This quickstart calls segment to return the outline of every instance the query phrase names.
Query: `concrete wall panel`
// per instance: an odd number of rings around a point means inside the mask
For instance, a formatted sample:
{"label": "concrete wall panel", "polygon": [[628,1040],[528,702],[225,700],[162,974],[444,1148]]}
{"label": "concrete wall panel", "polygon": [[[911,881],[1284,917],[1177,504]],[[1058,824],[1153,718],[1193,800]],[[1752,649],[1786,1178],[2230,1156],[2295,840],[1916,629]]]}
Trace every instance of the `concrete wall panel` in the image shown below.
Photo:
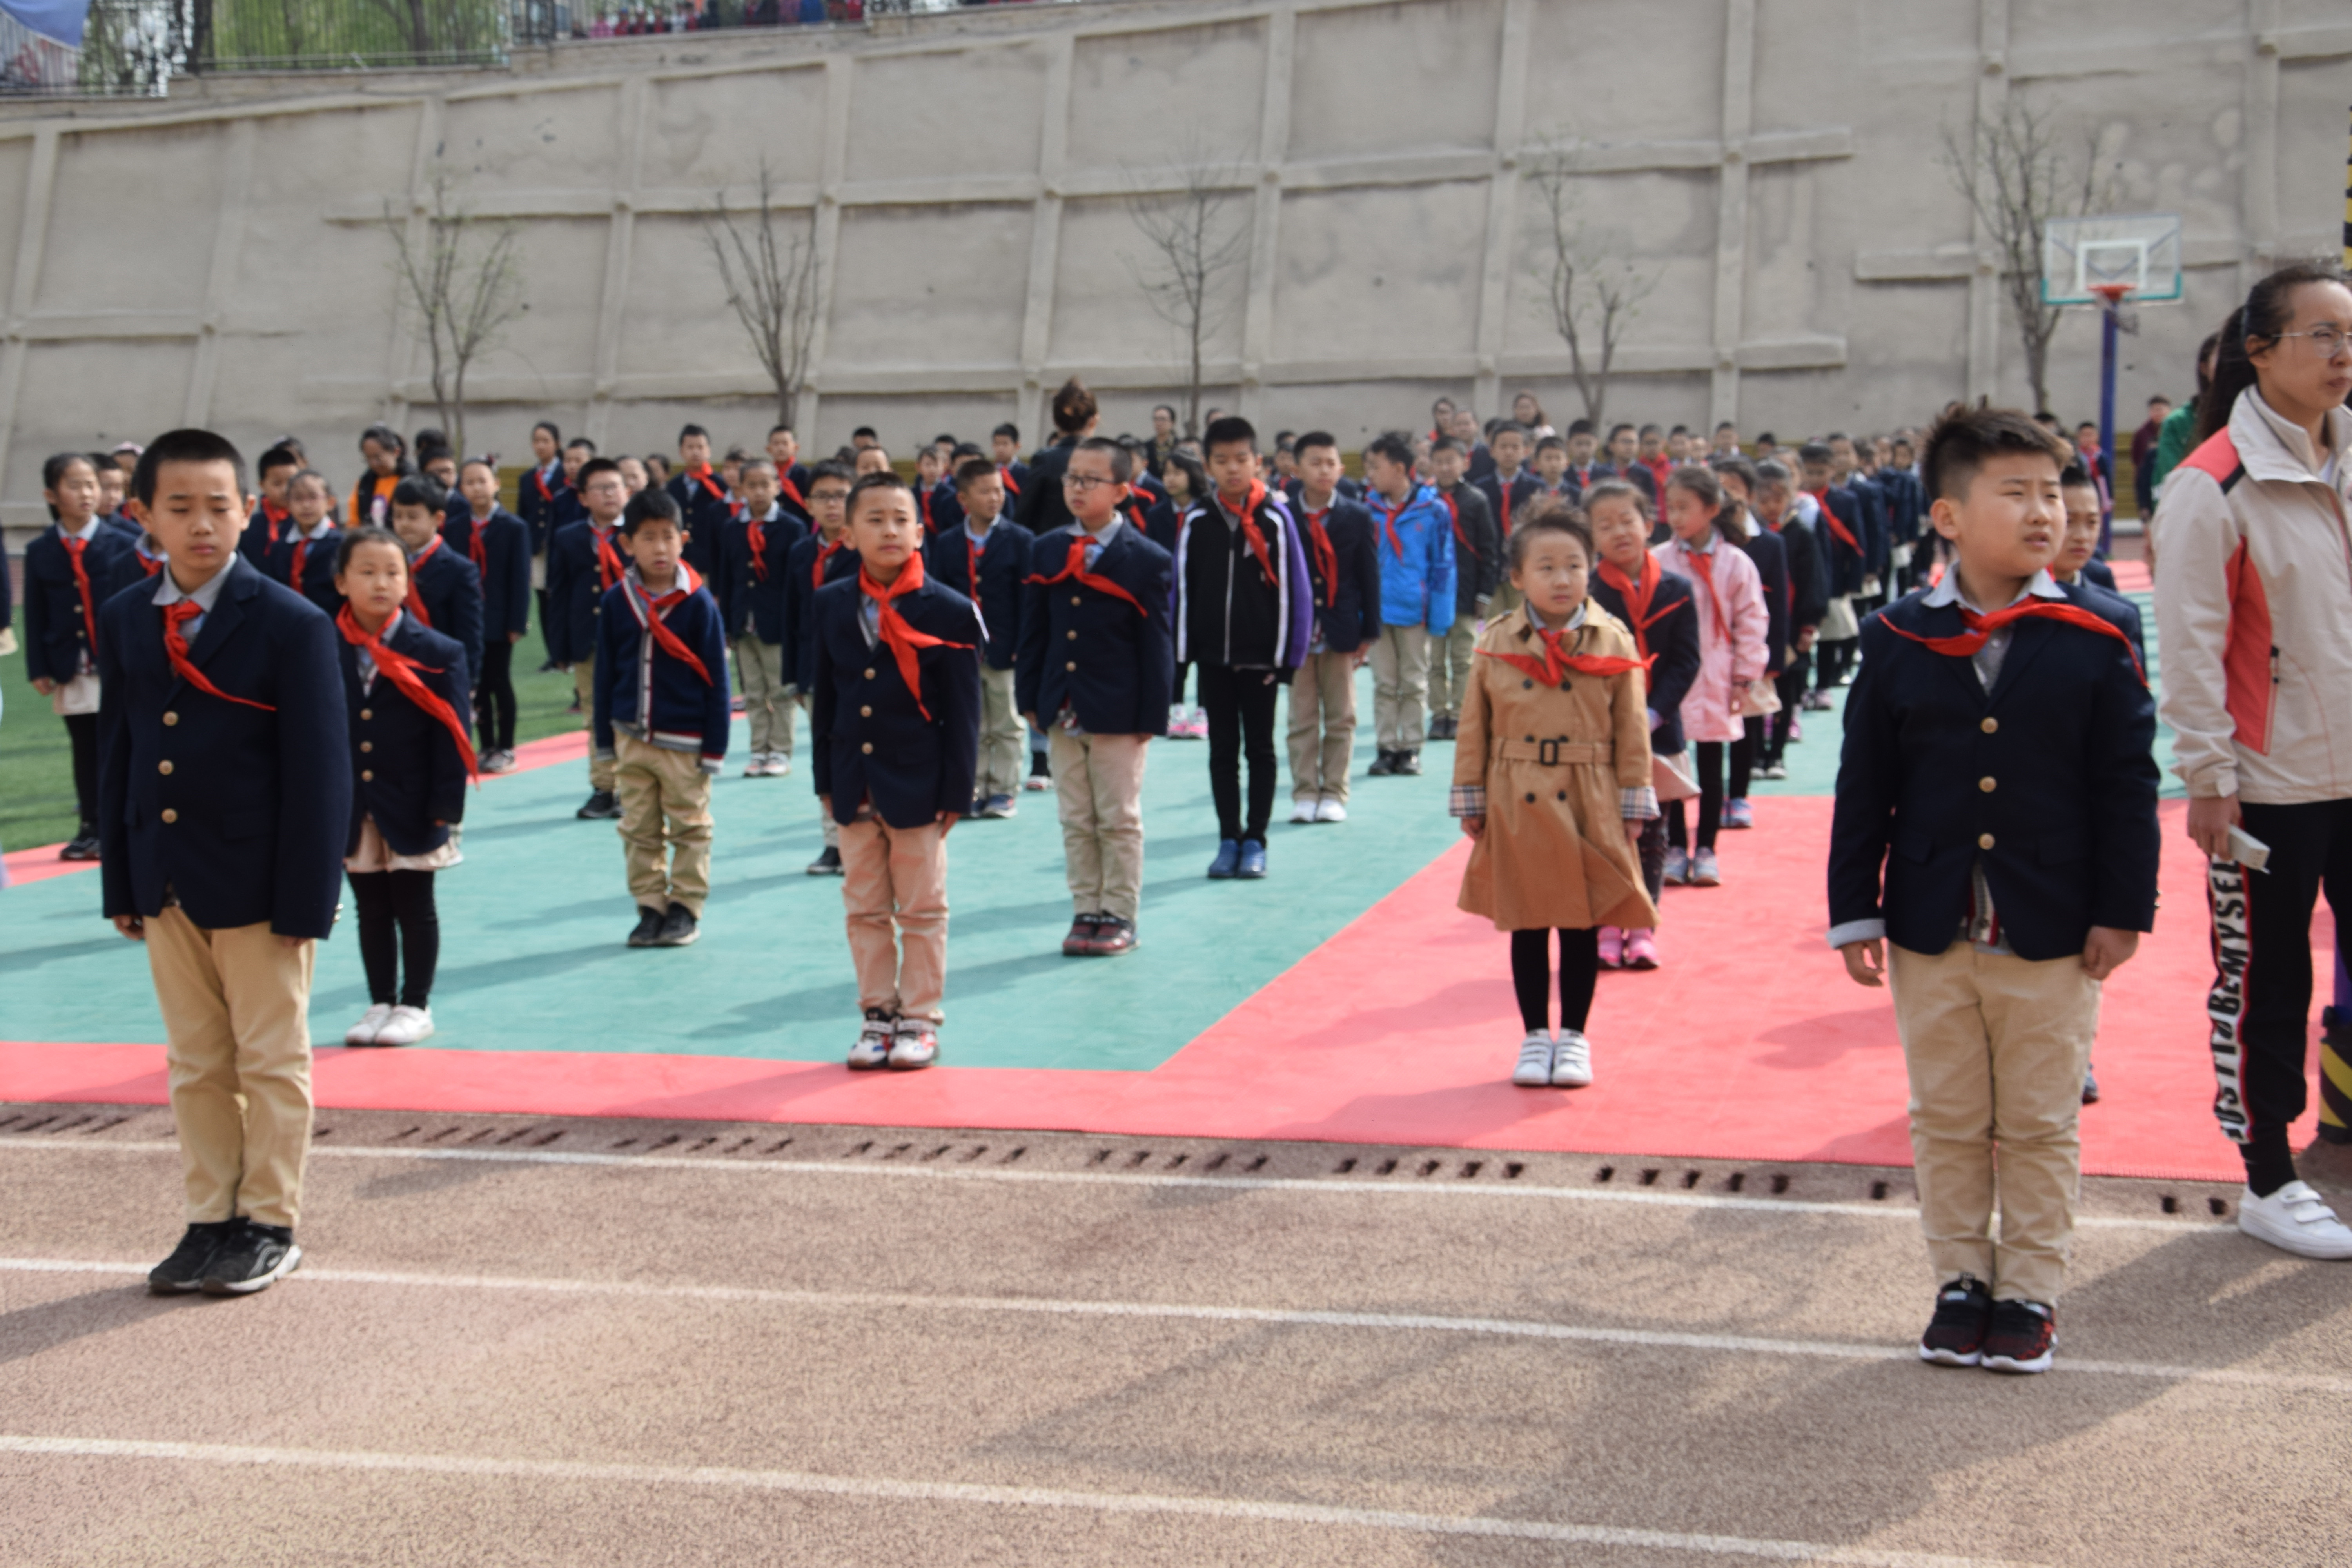
{"label": "concrete wall panel", "polygon": [[620,122],[622,94],[617,83],[572,90],[455,100],[445,107],[441,137],[444,158],[510,189],[537,190],[609,186],[620,168],[625,132]]}
{"label": "concrete wall panel", "polygon": [[729,187],[730,201],[749,200],[763,157],[775,183],[804,185],[817,182],[822,167],[825,85],[822,68],[804,68],[665,80],[654,83],[650,133],[644,143],[641,179],[647,187]]}
{"label": "concrete wall panel", "polygon": [[20,405],[12,444],[11,483],[28,489],[34,503],[38,505],[40,463],[50,453],[64,450],[88,450],[128,439],[144,442],[157,433],[179,426],[194,352],[192,341],[123,340],[27,344],[27,383],[43,388],[41,395]]}
{"label": "concrete wall panel", "polygon": [[1283,206],[1276,292],[1285,304],[1275,323],[1274,343],[1280,358],[1313,361],[1382,353],[1402,356],[1468,353],[1474,346],[1481,258],[1473,237],[1482,233],[1486,191],[1469,181],[1399,186],[1365,187],[1286,195]]}
{"label": "concrete wall panel", "polygon": [[1348,157],[1423,150],[1492,147],[1495,122],[1493,91],[1501,49],[1501,0],[1445,0],[1303,13],[1298,19],[1289,155],[1302,159]]}
{"label": "concrete wall panel", "polygon": [[1067,117],[1067,158],[1073,166],[1116,169],[1145,169],[1196,162],[1224,163],[1257,157],[1266,29],[1262,19],[1078,39],[1075,46]]}
{"label": "concrete wall panel", "polygon": [[978,174],[1028,174],[1037,168],[1046,51],[1038,46],[882,57],[858,65],[850,106],[847,171],[851,179],[891,180]]}
{"label": "concrete wall panel", "polygon": [[1019,358],[1032,216],[1027,205],[996,204],[937,207],[861,207],[844,215],[833,286],[833,310],[826,342],[825,371],[855,381],[863,371],[1011,365]]}
{"label": "concrete wall panel", "polygon": [[[1163,277],[1161,258],[1139,232],[1123,201],[1107,199],[1063,205],[1050,352],[1055,363],[1070,365],[1132,363],[1174,367],[1184,363],[1188,351],[1177,327],[1157,314],[1139,284],[1139,277]],[[1240,354],[1245,280],[1237,266],[1214,279],[1203,354],[1210,362],[1231,364]],[[1245,232],[1251,218],[1244,201],[1237,197],[1217,207],[1213,219],[1219,233]]]}
{"label": "concrete wall panel", "polygon": [[[1595,142],[1679,140],[1720,134],[1723,70],[1722,0],[1586,0],[1575,5],[1538,5],[1533,8],[1528,49],[1526,121],[1531,137],[1555,132]],[[1644,72],[1640,90],[1627,90],[1617,74],[1617,52],[1595,46],[1600,40],[1632,39],[1645,37],[1676,40],[1659,68]]]}
{"label": "concrete wall panel", "polygon": [[[221,190],[221,132],[215,126],[197,125],[60,139],[52,201],[79,219],[49,223],[35,310],[44,314],[194,311],[203,306]],[[172,219],[145,226],[122,197],[132,189],[170,193]],[[135,172],[136,185],[121,183]]]}

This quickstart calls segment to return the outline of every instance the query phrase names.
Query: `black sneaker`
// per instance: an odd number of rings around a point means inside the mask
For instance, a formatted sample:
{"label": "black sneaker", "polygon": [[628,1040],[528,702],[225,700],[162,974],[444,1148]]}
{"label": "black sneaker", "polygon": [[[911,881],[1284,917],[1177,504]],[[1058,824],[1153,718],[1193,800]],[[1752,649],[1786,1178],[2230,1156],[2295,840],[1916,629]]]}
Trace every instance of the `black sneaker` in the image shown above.
{"label": "black sneaker", "polygon": [[1374,762],[1367,770],[1367,776],[1387,776],[1394,773],[1397,752],[1383,750],[1379,752]]}
{"label": "black sneaker", "polygon": [[666,947],[677,947],[691,944],[698,937],[698,920],[681,904],[672,902],[662,920],[656,945]]}
{"label": "black sneaker", "polygon": [[1921,1360],[1942,1365],[1967,1367],[1979,1365],[1993,1308],[1987,1287],[1973,1277],[1965,1275],[1940,1288],[1932,1319],[1919,1343],[1918,1352]]}
{"label": "black sneaker", "polygon": [[1116,956],[1132,952],[1140,943],[1134,923],[1120,917],[1106,913],[1097,917],[1095,937],[1088,950],[1091,954],[1098,956]]}
{"label": "black sneaker", "polygon": [[664,927],[664,911],[654,907],[639,905],[640,919],[627,938],[626,945],[632,948],[645,948],[656,945]]}
{"label": "black sneaker", "polygon": [[242,1227],[240,1222],[234,1220],[191,1223],[173,1253],[148,1274],[148,1284],[152,1294],[166,1295],[197,1291],[207,1268],[224,1244]]}
{"label": "black sneaker", "polygon": [[241,1222],[236,1235],[222,1245],[203,1272],[202,1291],[210,1296],[230,1296],[259,1292],[299,1266],[302,1255],[290,1228],[265,1226],[247,1219]]}
{"label": "black sneaker", "polygon": [[838,847],[825,847],[816,859],[805,868],[806,874],[813,876],[843,875],[844,871]]}
{"label": "black sneaker", "polygon": [[94,826],[85,824],[74,838],[64,846],[59,854],[59,859],[63,861],[95,861],[100,858],[100,842]]}
{"label": "black sneaker", "polygon": [[1093,945],[1102,916],[1096,914],[1082,914],[1074,918],[1072,925],[1062,944],[1062,953],[1066,956],[1092,956]]}
{"label": "black sneaker", "polygon": [[1396,753],[1391,771],[1396,776],[1420,776],[1423,769],[1417,751],[1406,751]]}
{"label": "black sneaker", "polygon": [[2100,1087],[2091,1066],[2087,1064],[2081,1096],[2081,1103],[2086,1105],[2096,1104],[2101,1097]]}
{"label": "black sneaker", "polygon": [[577,818],[586,820],[616,819],[621,814],[615,795],[611,790],[595,790],[576,813]]}
{"label": "black sneaker", "polygon": [[1990,1328],[1984,1337],[1981,1363],[1987,1370],[2016,1373],[2036,1373],[2049,1370],[2053,1363],[2055,1340],[2053,1309],[2040,1303],[2007,1300],[1993,1304]]}

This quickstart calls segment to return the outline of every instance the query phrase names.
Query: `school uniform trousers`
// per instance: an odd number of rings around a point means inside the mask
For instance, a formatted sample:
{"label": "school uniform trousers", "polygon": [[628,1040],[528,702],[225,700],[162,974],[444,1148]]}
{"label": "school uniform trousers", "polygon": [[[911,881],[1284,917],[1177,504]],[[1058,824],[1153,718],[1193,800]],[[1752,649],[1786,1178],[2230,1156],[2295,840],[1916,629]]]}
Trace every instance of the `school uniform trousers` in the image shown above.
{"label": "school uniform trousers", "polygon": [[482,751],[513,749],[518,710],[512,681],[512,650],[529,626],[531,603],[530,529],[520,517],[496,507],[488,519],[478,522],[466,509],[446,524],[441,534],[449,548],[474,565],[479,577],[481,600],[480,649],[467,666],[472,677],[478,744]]}
{"label": "school uniform trousers", "polygon": [[785,674],[785,606],[789,564],[793,549],[807,534],[807,524],[779,503],[762,519],[742,518],[729,523],[725,555],[730,590],[724,605],[730,642],[743,691],[751,757],[778,756],[789,762],[793,747],[793,689]]}
{"label": "school uniform trousers", "polygon": [[[1915,592],[1863,626],[1861,670],[1848,697],[1829,868],[1832,945],[1884,936],[1897,1024],[1911,1082],[1910,1118],[1923,1229],[1938,1279],[1975,1276],[1999,1299],[2054,1303],[2063,1281],[2079,1179],[2079,1093],[2096,1027],[2100,990],[2079,962],[2092,926],[2146,931],[2153,926],[2158,848],[2154,704],[2126,644],[2116,637],[2036,618],[1996,633],[1977,658],[1937,653],[1906,637],[1955,637],[1964,629],[1957,605]],[[2111,595],[2066,588],[2065,599],[2116,625]]]}
{"label": "school uniform trousers", "polygon": [[[601,637],[599,627],[606,594],[619,582],[619,574],[599,549],[593,524],[584,519],[559,527],[548,546],[548,617],[546,628],[550,657],[560,666],[569,667],[583,714],[593,714]],[[592,791],[613,792],[616,764],[604,749],[592,745],[587,763]],[[615,560],[624,560],[617,529],[605,535],[605,543]]]}
{"label": "school uniform trousers", "polygon": [[[698,585],[661,610],[652,609],[633,567],[621,584],[607,594],[601,608],[593,725],[594,748],[610,758],[630,893],[638,907],[663,910],[677,902],[699,920],[708,897],[713,824],[709,805],[710,782],[723,763],[732,721],[722,613],[706,587]],[[699,669],[662,647],[648,628],[656,615],[699,665]]]}
{"label": "school uniform trousers", "polygon": [[1166,733],[1175,650],[1169,623],[1173,562],[1169,552],[1129,524],[1118,522],[1084,564],[1085,579],[1071,573],[1071,548],[1086,543],[1075,523],[1038,536],[1032,547],[1016,672],[1016,703],[1046,730],[1074,914],[1113,914],[1132,923],[1139,920],[1144,842],[1140,800],[1149,742]]}
{"label": "school uniform trousers", "polygon": [[1505,579],[1502,535],[1486,487],[1465,483],[1451,491],[1435,491],[1449,512],[1455,553],[1455,613],[1452,625],[1433,647],[1429,708],[1435,717],[1457,718],[1470,679],[1481,616],[1487,615]]}
{"label": "school uniform trousers", "polygon": [[168,572],[118,592],[100,610],[100,829],[103,912],[140,918],[167,1037],[168,1085],[182,1155],[187,1220],[208,1223],[239,1215],[288,1227],[297,1221],[310,1121],[309,1005],[314,944],[333,928],[353,793],[345,709],[331,625],[322,613],[238,557],[202,590],[200,618],[183,624],[191,667],[222,696],[182,677],[166,655],[164,600],[181,597]]}
{"label": "school uniform trousers", "polygon": [[813,768],[818,795],[840,826],[845,925],[862,1010],[942,1022],[948,917],[945,830],[940,815],[967,813],[973,798],[981,721],[980,617],[965,596],[929,580],[890,602],[912,631],[937,641],[914,649],[914,679],[909,681],[898,650],[880,639],[858,580],[832,584],[812,595]]}
{"label": "school uniform trousers", "polygon": [[[813,598],[820,587],[857,575],[861,559],[845,537],[829,547],[820,532],[814,531],[794,544],[788,557],[784,595],[783,679],[797,691],[801,707],[814,712],[814,620]],[[828,848],[839,848],[839,825],[830,811],[819,811],[822,842]]]}
{"label": "school uniform trousers", "polygon": [[1356,669],[1380,632],[1380,568],[1374,551],[1371,518],[1358,502],[1337,499],[1323,513],[1311,514],[1294,502],[1307,541],[1308,577],[1315,605],[1316,635],[1307,658],[1291,678],[1286,737],[1295,801],[1348,801],[1356,724]]}
{"label": "school uniform trousers", "polygon": [[983,542],[973,539],[965,522],[935,535],[927,549],[929,579],[972,599],[980,614],[986,637],[980,669],[982,704],[975,800],[1017,793],[1025,773],[1024,727],[1016,700],[1015,667],[1020,645],[1021,610],[1034,537],[1019,524],[999,517]]}

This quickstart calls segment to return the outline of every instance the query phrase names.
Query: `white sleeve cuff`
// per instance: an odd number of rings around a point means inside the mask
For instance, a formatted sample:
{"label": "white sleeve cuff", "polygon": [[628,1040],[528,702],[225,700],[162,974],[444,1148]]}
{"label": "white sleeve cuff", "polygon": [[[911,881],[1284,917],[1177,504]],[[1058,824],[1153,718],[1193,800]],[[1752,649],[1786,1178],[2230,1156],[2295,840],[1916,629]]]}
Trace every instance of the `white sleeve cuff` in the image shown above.
{"label": "white sleeve cuff", "polygon": [[1884,940],[1886,935],[1884,919],[1867,919],[1844,922],[1832,927],[1828,933],[1828,943],[1833,948],[1841,948],[1853,942],[1873,940]]}

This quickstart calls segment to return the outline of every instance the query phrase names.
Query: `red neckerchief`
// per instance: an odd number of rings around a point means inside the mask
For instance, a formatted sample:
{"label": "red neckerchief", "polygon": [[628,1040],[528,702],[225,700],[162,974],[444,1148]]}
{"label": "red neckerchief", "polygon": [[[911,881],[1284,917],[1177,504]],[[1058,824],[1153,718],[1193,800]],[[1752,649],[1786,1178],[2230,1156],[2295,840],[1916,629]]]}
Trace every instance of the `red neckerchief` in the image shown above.
{"label": "red neckerchief", "polygon": [[303,591],[307,557],[311,541],[307,531],[298,533],[293,553],[290,575],[290,586],[299,593]]}
{"label": "red neckerchief", "polygon": [[1085,585],[1125,600],[1136,607],[1139,615],[1149,615],[1146,607],[1136,596],[1117,582],[1088,571],[1085,564],[1085,551],[1089,541],[1082,528],[1072,541],[1063,571],[1050,577],[1031,574],[1024,583],[1049,586],[1066,580],[1075,580]]}
{"label": "red neckerchief", "polygon": [[1001,480],[1008,493],[1017,499],[1020,493],[1019,484],[1013,478],[1010,465],[1003,465],[998,469]]}
{"label": "red neckerchief", "polygon": [[[1262,481],[1253,479],[1237,521],[1250,550],[1256,557],[1269,583],[1279,581],[1273,563],[1265,537],[1256,519],[1257,509],[1265,500],[1267,493]],[[1216,504],[1222,508],[1226,506],[1221,492],[1216,496]]]}
{"label": "red neckerchief", "polygon": [[746,537],[753,576],[762,584],[766,581],[769,570],[766,555],[767,543],[764,529],[765,519],[749,516],[747,508],[746,525]]}
{"label": "red neckerchief", "polygon": [[1454,538],[1463,549],[1468,552],[1473,559],[1483,560],[1483,555],[1470,542],[1461,528],[1458,503],[1451,493],[1442,489],[1437,492],[1448,509]]}
{"label": "red neckerchief", "polygon": [[64,533],[60,528],[60,538],[68,552],[71,572],[75,580],[84,616],[83,629],[91,654],[95,656],[98,647],[98,635],[92,587],[84,558],[88,542],[77,536]]}
{"label": "red neckerchief", "polygon": [[1328,502],[1325,507],[1306,514],[1313,563],[1319,571],[1324,582],[1326,607],[1336,607],[1338,568],[1335,547],[1328,538],[1323,521],[1332,508],[1332,503]]}
{"label": "red neckerchief", "polygon": [[[537,484],[541,499],[551,502],[554,498],[552,487],[547,478],[545,469],[535,467],[530,470],[530,478]],[[552,468],[560,466],[560,458],[549,466]]]}
{"label": "red neckerchief", "polygon": [[691,565],[682,561],[678,563],[677,585],[657,598],[649,597],[640,579],[632,584],[625,580],[627,600],[642,628],[649,633],[657,647],[692,668],[707,686],[711,684],[710,673],[696,653],[667,626],[665,617],[669,609],[687,599],[702,585]]}
{"label": "red neckerchief", "polygon": [[1648,468],[1658,489],[1659,495],[1663,497],[1668,475],[1672,472],[1675,466],[1672,461],[1662,454],[1659,458],[1645,459],[1637,458],[1636,461]]}
{"label": "red neckerchief", "polygon": [[1728,621],[1718,592],[1713,581],[1711,553],[1696,552],[1685,544],[1681,552],[1685,563],[1693,568],[1696,580],[1707,589],[1711,618],[1718,639],[1727,643],[1731,637]]}
{"label": "red neckerchief", "polygon": [[592,541],[597,555],[600,592],[607,592],[622,581],[625,574],[625,567],[611,541],[610,531],[600,531],[592,521],[591,526]]}
{"label": "red neckerchief", "polygon": [[191,686],[224,700],[274,712],[274,706],[231,695],[220,689],[193,664],[189,657],[189,647],[183,629],[183,623],[205,613],[192,598],[183,598],[163,607],[163,640],[168,658],[175,673]]}
{"label": "red neckerchief", "polygon": [[1498,473],[1497,483],[1500,508],[1499,525],[1500,536],[1507,542],[1511,530],[1512,493],[1517,481],[1516,477],[1506,481]]}
{"label": "red neckerchief", "polygon": [[1140,532],[1145,531],[1148,527],[1146,511],[1142,503],[1131,490],[1129,496],[1121,504],[1127,521]]}
{"label": "red neckerchief", "polygon": [[827,563],[830,558],[843,548],[843,540],[823,542],[820,534],[820,548],[815,557],[812,577],[812,588],[824,586]]}
{"label": "red neckerchief", "polygon": [[[966,545],[968,581],[971,597],[977,604],[980,598],[981,564],[985,546],[971,533],[968,518],[963,531]],[[996,521],[992,519],[991,529],[992,534]]]}
{"label": "red neckerchief", "polygon": [[1374,490],[1370,493],[1376,499],[1374,503],[1382,508],[1382,521],[1387,539],[1400,562],[1405,559],[1403,543],[1395,524],[1398,518],[1416,499],[1418,491],[1411,489],[1405,499],[1392,506],[1388,506],[1379,491]]}
{"label": "red neckerchief", "polygon": [[270,528],[274,538],[277,530],[290,514],[288,509],[264,497],[261,501],[260,510],[264,522]]}
{"label": "red neckerchief", "polygon": [[1822,491],[1809,492],[1816,501],[1819,510],[1834,536],[1858,555],[1862,553],[1861,546],[1847,525],[1838,518],[1831,507],[1828,499],[1829,491],[1826,488]]}
{"label": "red neckerchief", "polygon": [[1647,642],[1646,630],[1688,601],[1680,599],[1652,614],[1650,607],[1662,584],[1664,573],[1656,560],[1645,552],[1639,580],[1630,580],[1615,563],[1603,561],[1598,570],[1602,580],[1616,589],[1624,601],[1637,647],[1645,661],[1653,657]]}
{"label": "red neckerchief", "polygon": [[347,602],[339,611],[335,622],[345,642],[366,652],[377,668],[410,702],[441,724],[454,739],[469,777],[478,778],[478,762],[467,727],[446,700],[429,689],[418,672],[439,674],[444,671],[422,666],[410,657],[390,649],[381,638],[397,624],[397,615],[378,633],[371,633],[360,625]]}
{"label": "red neckerchief", "polygon": [[1971,658],[1981,649],[1992,631],[2026,618],[2053,619],[2119,640],[2131,651],[2135,669],[2146,684],[2146,675],[2137,652],[2126,633],[2095,614],[2066,601],[2031,597],[2001,610],[1983,615],[1962,605],[1956,605],[1968,630],[1955,636],[1932,637],[1907,631],[1882,615],[1880,621],[1899,635],[1943,655]]}
{"label": "red neckerchief", "polygon": [[917,496],[926,538],[935,534],[940,531],[933,516],[931,493],[929,489],[919,490]]}
{"label": "red neckerchief", "polygon": [[972,645],[957,644],[914,629],[895,606],[894,600],[919,590],[926,581],[920,553],[911,555],[887,588],[877,584],[866,573],[861,560],[859,577],[860,589],[878,603],[877,639],[890,648],[901,676],[927,721],[932,718],[921,696],[919,649],[935,646],[969,650]]}
{"label": "red neckerchief", "polygon": [[160,572],[164,563],[164,558],[147,555],[143,552],[136,553],[144,575],[151,579]]}
{"label": "red neckerchief", "polygon": [[713,470],[708,464],[686,470],[688,479],[700,485],[712,499],[731,507],[732,503],[727,490],[713,479]]}
{"label": "red neckerchief", "polygon": [[466,514],[468,531],[467,538],[467,553],[481,574],[487,591],[488,566],[486,540],[486,526],[488,520],[478,520],[473,517],[469,507]]}
{"label": "red neckerchief", "polygon": [[1475,650],[1478,654],[1501,660],[1546,685],[1558,688],[1570,670],[1604,678],[1647,667],[1647,659],[1598,655],[1564,653],[1560,645],[1565,633],[1549,630],[1529,614],[1527,623],[1544,650],[1541,660],[1526,654],[1494,652],[1482,647]]}
{"label": "red neckerchief", "polygon": [[803,514],[807,514],[809,509],[802,491],[786,472],[779,468],[778,482],[781,493],[791,500],[794,506]]}
{"label": "red neckerchief", "polygon": [[418,570],[442,547],[443,540],[436,534],[410,562],[404,607],[427,629],[433,629],[433,624],[421,597],[418,587]]}

